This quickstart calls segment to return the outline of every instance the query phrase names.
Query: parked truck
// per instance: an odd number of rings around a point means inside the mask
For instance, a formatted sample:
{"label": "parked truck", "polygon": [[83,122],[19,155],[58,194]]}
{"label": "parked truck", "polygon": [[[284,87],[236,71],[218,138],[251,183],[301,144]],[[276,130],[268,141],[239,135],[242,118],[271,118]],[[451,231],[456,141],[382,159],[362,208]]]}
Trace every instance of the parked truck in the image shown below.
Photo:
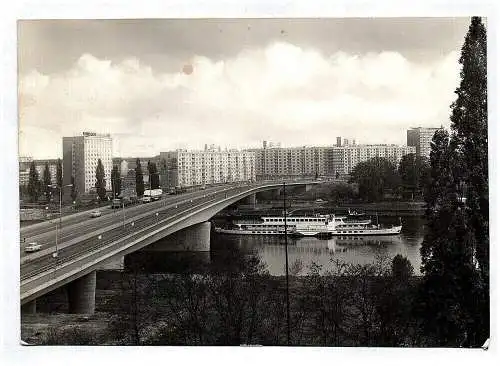
{"label": "parked truck", "polygon": [[143,196],[142,201],[145,203],[153,201],[160,200],[162,197],[163,192],[162,189],[155,189],[151,190],[145,190]]}

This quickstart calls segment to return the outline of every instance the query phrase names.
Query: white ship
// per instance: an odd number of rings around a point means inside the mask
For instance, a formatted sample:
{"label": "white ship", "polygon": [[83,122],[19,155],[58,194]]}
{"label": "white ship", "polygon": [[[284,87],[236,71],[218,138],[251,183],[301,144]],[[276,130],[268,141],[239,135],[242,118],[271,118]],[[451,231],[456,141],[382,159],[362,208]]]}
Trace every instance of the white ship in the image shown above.
{"label": "white ship", "polygon": [[[382,235],[395,235],[401,232],[402,226],[393,226],[389,228],[383,228],[378,225],[373,225],[370,219],[356,220],[346,220],[345,216],[336,217],[333,215],[316,215],[314,216],[291,216],[286,218],[287,234],[297,236],[341,236]],[[284,235],[285,231],[285,218],[282,216],[274,216],[270,217],[263,217],[259,220],[247,220],[235,221],[228,227],[215,227],[215,231],[219,233],[247,235]]]}

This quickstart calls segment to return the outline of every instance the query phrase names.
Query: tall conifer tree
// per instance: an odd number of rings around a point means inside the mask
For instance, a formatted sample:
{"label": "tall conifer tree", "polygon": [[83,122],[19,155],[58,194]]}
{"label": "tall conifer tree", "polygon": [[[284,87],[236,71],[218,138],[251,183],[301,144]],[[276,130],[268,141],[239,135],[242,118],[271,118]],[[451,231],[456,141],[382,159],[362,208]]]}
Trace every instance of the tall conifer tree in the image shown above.
{"label": "tall conifer tree", "polygon": [[43,176],[43,191],[45,195],[47,201],[51,200],[50,199],[51,193],[51,176],[48,164],[47,162],[44,167]]}
{"label": "tall conifer tree", "polygon": [[465,41],[460,59],[462,66],[460,87],[456,90],[457,99],[452,106],[452,136],[441,130],[434,135],[430,159],[431,167],[430,182],[425,191],[427,206],[428,230],[421,249],[424,279],[420,294],[420,308],[424,323],[424,329],[430,344],[445,346],[480,346],[489,336],[489,305],[488,268],[487,263],[489,250],[488,231],[487,127],[486,76],[486,32],[480,18],[473,17]]}
{"label": "tall conifer tree", "polygon": [[96,182],[95,186],[100,200],[103,201],[106,199],[106,189],[105,174],[103,165],[101,159],[98,159],[98,163],[96,169]]}
{"label": "tall conifer tree", "polygon": [[28,187],[28,193],[32,201],[33,202],[39,201],[38,200],[38,198],[40,194],[40,183],[38,171],[36,170],[35,163],[32,161],[30,164],[29,176]]}
{"label": "tall conifer tree", "polygon": [[136,163],[135,174],[136,172],[136,191],[138,197],[143,196],[144,192],[144,182],[141,164],[139,158],[137,158]]}

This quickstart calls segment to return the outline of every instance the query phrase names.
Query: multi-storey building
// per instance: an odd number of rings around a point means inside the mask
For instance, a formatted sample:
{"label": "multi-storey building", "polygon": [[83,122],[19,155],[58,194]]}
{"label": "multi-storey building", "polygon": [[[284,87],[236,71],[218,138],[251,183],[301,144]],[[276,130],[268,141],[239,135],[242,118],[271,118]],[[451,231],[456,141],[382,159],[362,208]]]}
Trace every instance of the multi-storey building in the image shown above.
{"label": "multi-storey building", "polygon": [[249,151],[229,150],[222,151],[214,149],[208,149],[201,151],[194,151],[180,150],[160,153],[160,177],[166,176],[164,187],[174,187],[179,186],[184,187],[219,183],[245,181],[251,181],[255,180],[255,157],[254,153]]}
{"label": "multi-storey building", "polygon": [[29,179],[29,173],[30,165],[33,160],[31,157],[26,157],[20,156],[19,159],[19,184],[20,186],[24,186],[28,185]]}
{"label": "multi-storey building", "polygon": [[45,168],[46,164],[47,165],[49,169],[51,180],[51,184],[56,184],[57,182],[57,164],[58,160],[56,159],[44,159],[40,160],[34,160],[35,166],[40,178],[42,181]]}
{"label": "multi-storey building", "polygon": [[340,145],[342,139],[338,136],[336,146],[308,147],[269,148],[266,142],[261,149],[249,149],[256,155],[256,179],[288,178],[326,176],[337,177],[344,177],[350,173],[358,163],[374,157],[382,157],[397,165],[403,156],[410,153],[415,153],[415,147],[392,145],[355,145],[354,139],[350,145],[348,140],[344,138],[344,144]]}
{"label": "multi-storey building", "polygon": [[291,147],[287,148],[275,147],[270,148],[265,142],[262,149],[248,149],[255,154],[256,168],[256,175],[257,179],[270,179],[276,177],[283,178],[324,176],[331,174],[332,165],[331,160],[332,156],[331,151],[332,147],[310,147],[306,146],[300,147]]}
{"label": "multi-storey building", "polygon": [[108,134],[100,134],[89,132],[83,132],[82,136],[63,137],[63,185],[71,184],[71,177],[73,177],[77,191],[81,193],[87,193],[95,190],[96,176],[96,170],[99,158],[101,160],[104,168],[106,189],[111,190],[112,151],[112,137]]}
{"label": "multi-storey building", "polygon": [[430,145],[435,132],[441,128],[433,128],[418,127],[407,130],[407,145],[416,147],[416,155],[420,156],[429,157],[430,155],[431,145]]}
{"label": "multi-storey building", "polygon": [[41,179],[42,181],[46,163],[48,166],[51,178],[51,184],[57,184],[57,165],[58,159],[34,159],[30,157],[19,157],[19,185],[24,186],[28,185],[29,179],[29,172],[31,163],[33,162],[38,173],[40,181]]}
{"label": "multi-storey building", "polygon": [[372,158],[378,157],[388,159],[393,165],[397,166],[403,156],[411,153],[415,153],[415,146],[405,146],[380,144],[382,145],[350,145],[339,147],[333,147],[332,156],[333,171],[341,176],[345,176],[351,173],[354,168],[358,163],[366,161]]}

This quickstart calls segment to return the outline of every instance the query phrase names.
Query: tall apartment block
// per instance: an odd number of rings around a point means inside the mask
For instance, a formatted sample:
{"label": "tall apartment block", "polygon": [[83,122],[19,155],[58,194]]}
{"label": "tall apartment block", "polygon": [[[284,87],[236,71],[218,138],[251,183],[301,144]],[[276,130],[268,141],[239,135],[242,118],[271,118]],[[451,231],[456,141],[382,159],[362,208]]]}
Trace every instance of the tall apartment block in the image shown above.
{"label": "tall apartment block", "polygon": [[331,147],[307,147],[309,146],[287,148],[275,147],[270,148],[269,144],[261,149],[248,149],[255,154],[255,166],[257,179],[269,179],[275,177],[311,177],[328,175],[331,171]]}
{"label": "tall apartment block", "polygon": [[45,165],[48,165],[51,178],[51,184],[56,184],[57,180],[57,159],[34,159],[30,157],[19,157],[19,185],[24,186],[28,185],[29,179],[29,171],[31,163],[34,162],[40,180],[44,179],[43,178],[43,173],[45,169]]}
{"label": "tall apartment block", "polygon": [[375,157],[381,157],[387,159],[397,167],[403,155],[415,152],[415,147],[392,145],[356,145],[354,139],[350,145],[348,139],[344,139],[344,145],[341,144],[341,138],[337,137],[336,146],[311,146],[279,148],[275,147],[270,149],[269,144],[264,144],[262,149],[249,149],[255,154],[256,168],[256,178],[260,180],[276,178],[312,178],[318,176],[344,177],[351,173],[357,164]]}
{"label": "tall apartment block", "polygon": [[96,175],[96,171],[98,159],[101,159],[104,168],[106,185],[106,190],[111,190],[112,151],[112,137],[108,134],[99,134],[91,132],[83,132],[82,136],[67,137],[63,137],[63,185],[71,184],[71,177],[73,176],[75,180],[75,186],[79,193],[88,193],[95,191]]}
{"label": "tall apartment block", "polygon": [[219,183],[245,181],[251,181],[255,180],[255,154],[249,151],[229,150],[221,151],[218,149],[207,149],[195,151],[179,150],[160,153],[160,160],[161,164],[165,163],[167,171],[167,182],[161,185],[170,187],[181,186],[183,187]]}
{"label": "tall apartment block", "polygon": [[407,130],[407,145],[416,147],[416,155],[421,156],[429,157],[430,155],[431,145],[430,145],[435,132],[441,128],[431,128],[418,127]]}
{"label": "tall apartment block", "polygon": [[397,167],[402,157],[405,155],[416,152],[416,148],[413,146],[406,146],[382,144],[380,145],[350,145],[332,148],[332,161],[333,171],[341,176],[349,175],[358,163],[366,161],[372,158],[379,157],[384,158],[388,160]]}

